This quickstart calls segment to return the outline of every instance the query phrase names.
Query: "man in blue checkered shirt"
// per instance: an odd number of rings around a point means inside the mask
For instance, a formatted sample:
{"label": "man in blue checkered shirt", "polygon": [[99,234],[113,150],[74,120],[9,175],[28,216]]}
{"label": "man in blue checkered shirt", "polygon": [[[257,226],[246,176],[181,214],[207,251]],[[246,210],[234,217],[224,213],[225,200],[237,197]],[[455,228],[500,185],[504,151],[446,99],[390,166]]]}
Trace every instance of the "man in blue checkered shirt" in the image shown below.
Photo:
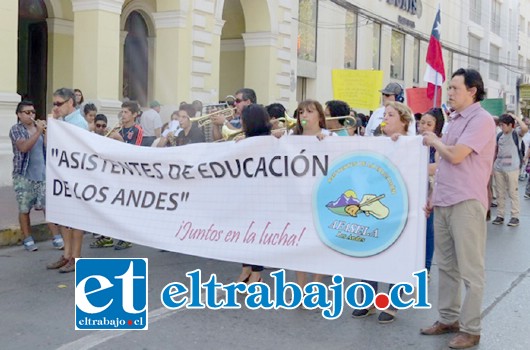
{"label": "man in blue checkered shirt", "polygon": [[[42,120],[35,120],[35,109],[32,101],[23,101],[18,104],[16,109],[17,119],[17,123],[12,126],[9,135],[12,143],[12,147],[14,155],[13,160],[13,186],[18,204],[20,228],[24,237],[23,244],[27,251],[35,251],[38,249],[31,234],[30,213],[31,209],[40,210],[45,210],[45,172],[46,138],[45,134],[46,122]],[[55,225],[49,224],[50,229],[54,235],[53,244],[57,249],[62,249],[64,245],[63,240]]]}

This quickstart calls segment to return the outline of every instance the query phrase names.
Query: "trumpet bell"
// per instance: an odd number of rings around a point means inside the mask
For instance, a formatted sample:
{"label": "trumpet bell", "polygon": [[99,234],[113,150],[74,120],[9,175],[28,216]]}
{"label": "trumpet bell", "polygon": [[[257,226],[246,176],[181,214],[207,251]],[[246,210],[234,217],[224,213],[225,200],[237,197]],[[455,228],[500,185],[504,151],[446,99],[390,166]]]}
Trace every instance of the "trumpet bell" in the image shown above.
{"label": "trumpet bell", "polygon": [[288,130],[293,129],[297,124],[297,119],[295,118],[290,117],[287,113],[285,113],[285,117],[279,118],[278,117],[278,121],[283,123],[285,128]]}
{"label": "trumpet bell", "polygon": [[232,95],[227,95],[225,98],[225,102],[228,106],[233,107],[235,106],[235,102],[236,98]]}
{"label": "trumpet bell", "polygon": [[228,141],[232,140],[237,136],[243,133],[243,130],[239,129],[231,129],[229,128],[225,125],[224,124],[221,130],[221,133],[223,140]]}

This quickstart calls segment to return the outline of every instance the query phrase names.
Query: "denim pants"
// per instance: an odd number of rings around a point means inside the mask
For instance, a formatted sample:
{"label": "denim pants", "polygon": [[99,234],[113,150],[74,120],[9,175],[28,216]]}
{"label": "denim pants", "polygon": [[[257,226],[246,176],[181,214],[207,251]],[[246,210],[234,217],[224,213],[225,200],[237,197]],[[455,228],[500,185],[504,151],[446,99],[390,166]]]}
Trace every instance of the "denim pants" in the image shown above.
{"label": "denim pants", "polygon": [[426,248],[425,263],[425,267],[429,272],[432,264],[432,260],[434,252],[434,213],[432,212],[427,219],[426,232]]}

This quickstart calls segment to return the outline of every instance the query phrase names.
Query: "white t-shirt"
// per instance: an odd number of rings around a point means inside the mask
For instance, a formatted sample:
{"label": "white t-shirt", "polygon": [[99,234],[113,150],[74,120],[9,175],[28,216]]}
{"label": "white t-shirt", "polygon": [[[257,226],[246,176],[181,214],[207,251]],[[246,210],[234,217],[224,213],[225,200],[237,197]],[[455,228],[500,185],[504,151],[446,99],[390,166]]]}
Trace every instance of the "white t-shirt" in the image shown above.
{"label": "white t-shirt", "polygon": [[143,130],[143,136],[155,136],[155,129],[162,127],[162,123],[161,118],[158,112],[153,109],[148,110],[143,112],[140,119],[140,124]]}
{"label": "white t-shirt", "polygon": [[[331,131],[327,129],[322,128],[321,131],[321,133],[325,136],[334,136],[338,135],[336,133]],[[284,134],[291,135],[293,135],[295,130],[291,129],[287,131],[289,132],[285,132]]]}
{"label": "white t-shirt", "polygon": [[374,133],[376,129],[381,123],[384,119],[384,117],[385,107],[380,107],[374,111],[369,120],[365,129],[365,133],[364,136],[373,136]]}
{"label": "white t-shirt", "polygon": [[[383,106],[374,111],[368,122],[366,127],[364,136],[373,136],[374,132],[384,119],[385,107]],[[414,117],[413,118],[409,125],[407,133],[408,136],[412,136],[416,135],[416,125]]]}

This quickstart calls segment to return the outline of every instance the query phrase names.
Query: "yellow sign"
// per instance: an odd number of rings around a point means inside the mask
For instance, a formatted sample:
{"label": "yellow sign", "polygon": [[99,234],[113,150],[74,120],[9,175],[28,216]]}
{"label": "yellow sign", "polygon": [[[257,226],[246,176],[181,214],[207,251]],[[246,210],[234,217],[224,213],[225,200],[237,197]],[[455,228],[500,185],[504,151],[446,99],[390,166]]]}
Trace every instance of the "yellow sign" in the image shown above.
{"label": "yellow sign", "polygon": [[360,70],[332,69],[332,76],[333,93],[334,99],[346,101],[352,108],[356,108],[370,110],[376,110],[380,105],[381,94],[378,90],[382,89],[383,77],[383,71],[375,70]]}
{"label": "yellow sign", "polygon": [[520,97],[521,99],[526,101],[530,101],[530,85],[521,85],[520,88]]}

